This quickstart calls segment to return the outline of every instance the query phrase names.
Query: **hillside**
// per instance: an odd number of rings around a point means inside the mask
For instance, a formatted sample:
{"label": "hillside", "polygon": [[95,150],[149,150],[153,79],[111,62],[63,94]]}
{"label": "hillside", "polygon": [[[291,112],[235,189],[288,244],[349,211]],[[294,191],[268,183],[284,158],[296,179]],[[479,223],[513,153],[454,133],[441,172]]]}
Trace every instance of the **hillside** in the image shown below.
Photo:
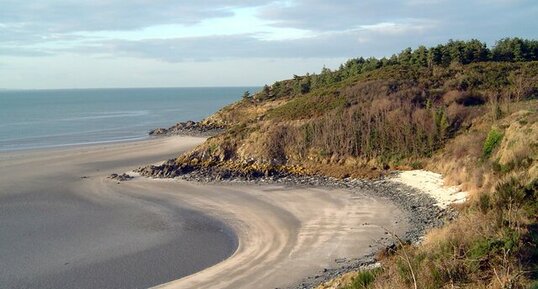
{"label": "hillside", "polygon": [[318,74],[306,75],[268,85],[253,95],[245,93],[243,100],[228,106],[203,121],[207,125],[226,127],[225,132],[209,139],[194,150],[149,171],[167,171],[162,176],[174,176],[202,169],[209,170],[221,178],[236,175],[249,178],[282,174],[308,174],[362,178],[378,177],[394,169],[424,168],[444,174],[449,183],[460,186],[471,193],[470,201],[459,207],[459,217],[444,227],[429,233],[422,245],[401,245],[399,250],[382,253],[384,268],[360,273],[339,288],[527,288],[536,279],[538,196],[538,41],[515,39],[501,39],[493,49],[478,41],[456,41],[430,48],[407,49],[390,58],[352,59],[334,71],[324,69]]}
{"label": "hillside", "polygon": [[448,66],[424,66],[409,64],[395,64],[349,76],[322,86],[311,84],[307,93],[301,84],[318,82],[322,79],[345,72],[346,68],[333,72],[323,72],[319,75],[297,76],[291,80],[277,82],[259,92],[225,108],[205,120],[206,124],[229,127],[225,133],[210,139],[205,144],[189,154],[179,158],[178,163],[189,163],[194,166],[239,168],[265,174],[275,170],[301,167],[301,172],[315,173],[343,177],[349,174],[356,177],[377,176],[385,169],[414,168],[422,167],[426,159],[434,155],[449,140],[468,129],[485,114],[498,113],[511,103],[533,98],[538,94],[538,62],[480,62],[467,64],[453,63]]}

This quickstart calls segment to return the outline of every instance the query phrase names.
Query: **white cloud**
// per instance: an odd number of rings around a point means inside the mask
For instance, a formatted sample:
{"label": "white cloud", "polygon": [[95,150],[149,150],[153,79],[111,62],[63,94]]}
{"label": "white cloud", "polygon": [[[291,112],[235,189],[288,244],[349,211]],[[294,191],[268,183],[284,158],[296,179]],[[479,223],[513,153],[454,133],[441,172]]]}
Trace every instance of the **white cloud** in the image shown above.
{"label": "white cloud", "polygon": [[366,25],[361,25],[360,30],[375,32],[383,34],[388,34],[397,35],[404,34],[412,32],[423,33],[427,31],[436,27],[436,23],[434,21],[426,20],[411,20],[411,21],[399,23],[393,22],[382,22],[374,24]]}

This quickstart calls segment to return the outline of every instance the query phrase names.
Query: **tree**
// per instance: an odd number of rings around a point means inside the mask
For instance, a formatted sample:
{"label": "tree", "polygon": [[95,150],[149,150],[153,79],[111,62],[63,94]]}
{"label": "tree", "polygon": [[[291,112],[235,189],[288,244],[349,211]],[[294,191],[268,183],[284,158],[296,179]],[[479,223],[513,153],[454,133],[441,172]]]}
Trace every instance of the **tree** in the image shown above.
{"label": "tree", "polygon": [[480,40],[473,39],[465,44],[464,55],[464,64],[467,64],[473,62],[481,62],[489,60],[490,54],[490,50],[488,49],[486,44],[479,41]]}
{"label": "tree", "polygon": [[248,90],[244,92],[242,98],[246,100],[248,100],[252,99],[252,97],[249,91]]}
{"label": "tree", "polygon": [[428,65],[431,69],[434,65],[440,65],[442,62],[442,50],[440,44],[439,46],[430,48],[428,52]]}
{"label": "tree", "polygon": [[533,61],[538,60],[538,41],[534,40],[526,40],[519,38],[505,38],[498,41],[492,51],[492,57],[494,61]]}
{"label": "tree", "polygon": [[258,100],[261,100],[266,99],[271,97],[271,91],[270,87],[266,84],[263,88],[261,92],[258,94],[259,96]]}
{"label": "tree", "polygon": [[426,67],[428,64],[428,49],[424,46],[420,46],[420,47],[416,49],[413,53],[411,57],[411,62],[416,65],[423,67]]}
{"label": "tree", "polygon": [[300,81],[300,93],[303,94],[307,93],[310,91],[311,87],[311,80],[310,76],[308,76],[304,78]]}
{"label": "tree", "polygon": [[405,49],[398,55],[398,60],[400,64],[411,64],[412,53],[412,49],[410,47]]}

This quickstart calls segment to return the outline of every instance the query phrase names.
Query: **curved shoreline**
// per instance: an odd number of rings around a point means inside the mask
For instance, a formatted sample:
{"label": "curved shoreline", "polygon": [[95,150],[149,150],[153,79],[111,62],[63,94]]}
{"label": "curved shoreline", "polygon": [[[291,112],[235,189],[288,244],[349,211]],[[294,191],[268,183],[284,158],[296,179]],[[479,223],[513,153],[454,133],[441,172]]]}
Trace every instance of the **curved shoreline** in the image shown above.
{"label": "curved shoreline", "polygon": [[[373,186],[382,192],[377,195],[371,193],[370,183],[357,181],[351,186],[314,182],[308,187],[308,179],[298,182],[220,183],[207,184],[177,180],[154,180],[140,177],[124,183],[105,178],[112,173],[127,172],[139,166],[176,156],[182,149],[186,150],[203,141],[203,138],[171,137],[139,142],[77,148],[40,153],[1,155],[0,169],[8,174],[0,174],[0,191],[7,191],[16,187],[8,173],[17,174],[17,170],[32,182],[56,182],[67,179],[90,201],[98,203],[111,196],[119,198],[148,198],[175,208],[186,208],[200,212],[229,226],[237,235],[237,249],[229,258],[193,274],[158,286],[164,288],[283,288],[318,283],[327,277],[362,264],[363,259],[349,259],[350,256],[367,256],[392,243],[386,233],[386,229],[402,235],[416,226],[395,198],[391,200],[385,193],[391,187],[379,182]],[[44,181],[36,178],[45,163],[50,177]],[[306,281],[304,276],[317,276]]]}
{"label": "curved shoreline", "polygon": [[[387,201],[386,205],[396,204],[394,214],[398,216],[400,208],[402,216],[408,222],[405,226],[405,230],[392,230],[387,227],[380,227],[385,235],[367,246],[368,252],[347,255],[335,259],[318,270],[306,275],[283,288],[292,288],[296,289],[313,288],[322,283],[347,272],[354,271],[373,265],[377,262],[374,255],[380,250],[395,248],[397,241],[392,234],[396,235],[405,242],[418,242],[428,229],[442,225],[445,219],[454,217],[454,212],[448,209],[437,206],[435,199],[416,188],[411,187],[389,178],[375,181],[352,179],[339,180],[327,177],[298,176],[279,178],[261,178],[250,180],[233,179],[229,180],[211,180],[212,176],[201,177],[189,175],[183,178],[181,176],[174,179],[146,178],[145,182],[156,183],[189,183],[201,186],[234,187],[233,186],[263,189],[269,187],[279,187],[283,189],[317,190],[326,191],[340,190],[352,195],[351,199],[362,198],[370,198]],[[186,283],[181,279],[156,287],[161,288],[184,288]],[[220,287],[215,288],[234,288],[232,287]],[[401,218],[396,223],[403,222]],[[361,225],[371,225],[366,222]],[[190,279],[190,275],[184,279]]]}
{"label": "curved shoreline", "polygon": [[[231,186],[227,184],[198,184],[181,181],[163,180],[158,181],[139,178],[125,183],[135,194],[150,185],[155,193],[169,202],[181,202],[205,211],[211,210],[212,214],[221,218],[235,229],[239,237],[239,249],[233,256],[216,265],[194,274],[156,287],[166,288],[286,288],[295,284],[303,278],[335,265],[335,260],[341,264],[347,256],[370,254],[376,252],[378,243],[387,244],[384,227],[401,234],[407,227],[406,219],[396,206],[381,202],[363,192],[352,193],[347,190],[334,188],[330,189],[297,188],[278,185],[257,186],[248,184]],[[170,189],[179,187],[195,193],[170,192]]]}

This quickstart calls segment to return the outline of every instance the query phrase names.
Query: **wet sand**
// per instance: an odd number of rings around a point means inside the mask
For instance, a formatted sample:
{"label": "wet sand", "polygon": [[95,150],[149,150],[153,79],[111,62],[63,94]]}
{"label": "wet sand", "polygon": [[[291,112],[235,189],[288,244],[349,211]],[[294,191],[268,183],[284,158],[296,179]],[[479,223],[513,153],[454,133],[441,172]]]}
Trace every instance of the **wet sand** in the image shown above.
{"label": "wet sand", "polygon": [[191,274],[214,264],[233,254],[237,246],[235,235],[223,223],[182,206],[171,205],[158,199],[152,198],[150,193],[140,196],[117,193],[99,185],[102,181],[111,187],[122,186],[103,178],[113,170],[130,168],[131,164],[148,162],[174,156],[177,152],[191,147],[203,139],[176,139],[142,142],[135,144],[120,144],[60,150],[8,153],[0,154],[0,257],[0,283],[2,288],[146,288]]}
{"label": "wet sand", "polygon": [[[368,196],[367,192],[352,192],[334,189],[236,184],[203,184],[172,180],[156,180],[137,177],[133,180],[120,183],[106,178],[111,172],[122,173],[143,165],[170,158],[202,141],[200,138],[172,137],[139,142],[56,150],[0,154],[0,252],[4,261],[0,264],[0,283],[28,288],[64,287],[91,288],[141,288],[159,284],[163,288],[283,288],[294,285],[305,277],[314,275],[325,268],[335,266],[335,259],[360,256],[371,252],[386,234],[385,229],[401,234],[407,229],[405,214],[393,204]],[[233,229],[236,240],[225,228]]]}

